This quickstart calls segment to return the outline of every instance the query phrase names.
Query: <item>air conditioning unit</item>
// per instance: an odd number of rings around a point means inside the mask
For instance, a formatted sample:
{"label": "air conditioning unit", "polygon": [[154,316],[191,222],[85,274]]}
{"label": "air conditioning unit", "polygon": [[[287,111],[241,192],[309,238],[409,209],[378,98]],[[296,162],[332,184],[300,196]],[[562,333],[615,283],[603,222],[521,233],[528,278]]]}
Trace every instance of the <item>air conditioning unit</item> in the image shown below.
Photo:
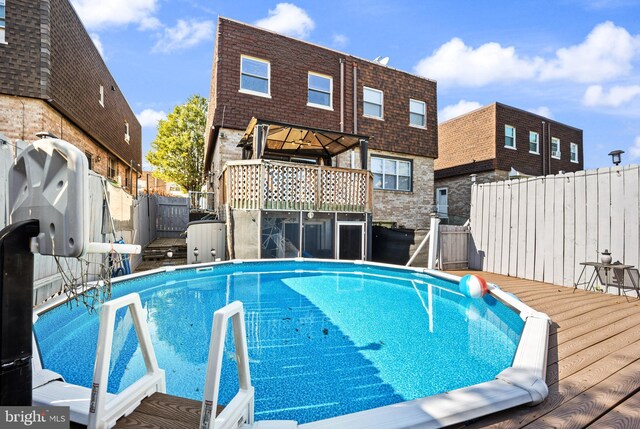
{"label": "air conditioning unit", "polygon": [[561,155],[560,151],[552,151],[552,157],[556,158],[560,158],[561,156]]}

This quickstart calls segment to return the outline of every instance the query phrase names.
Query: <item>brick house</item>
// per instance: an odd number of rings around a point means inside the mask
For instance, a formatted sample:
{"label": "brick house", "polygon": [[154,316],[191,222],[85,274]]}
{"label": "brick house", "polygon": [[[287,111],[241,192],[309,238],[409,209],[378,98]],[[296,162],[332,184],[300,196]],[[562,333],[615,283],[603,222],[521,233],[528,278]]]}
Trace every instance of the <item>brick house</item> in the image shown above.
{"label": "brick house", "polygon": [[37,139],[35,133],[46,132],[68,141],[85,152],[92,170],[119,183],[131,193],[135,193],[137,176],[141,166],[141,126],[69,1],[65,0],[12,0],[8,1],[0,0],[0,137],[17,149]]}
{"label": "brick house", "polygon": [[470,217],[470,192],[472,180],[481,183],[507,179],[511,177],[538,176],[583,170],[583,131],[533,113],[499,103],[493,103],[439,124],[439,156],[435,163],[435,186],[437,210],[441,217],[448,218],[450,223],[463,223]]}
{"label": "brick house", "polygon": [[[209,175],[211,188],[220,196],[223,192],[219,179],[227,162],[243,159],[241,141],[252,131],[247,129],[252,118],[259,118],[258,122],[296,124],[300,132],[323,130],[353,137],[364,137],[368,142],[366,152],[358,145],[335,156],[310,161],[337,168],[362,168],[373,173],[372,222],[391,223],[408,228],[428,227],[429,215],[433,209],[433,162],[438,155],[437,132],[436,82],[371,61],[278,34],[226,18],[219,18],[213,64],[206,142],[205,169]],[[361,153],[366,153],[366,163],[360,160]],[[286,161],[296,161],[292,155]]]}

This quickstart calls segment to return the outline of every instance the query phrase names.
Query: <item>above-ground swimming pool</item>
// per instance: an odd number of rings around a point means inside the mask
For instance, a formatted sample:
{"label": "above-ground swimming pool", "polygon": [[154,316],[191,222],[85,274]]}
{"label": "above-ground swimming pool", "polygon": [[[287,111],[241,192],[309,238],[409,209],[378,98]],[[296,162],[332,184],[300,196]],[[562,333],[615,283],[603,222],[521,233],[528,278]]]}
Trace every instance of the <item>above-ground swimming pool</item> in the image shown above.
{"label": "above-ground swimming pool", "polygon": [[[255,420],[289,419],[304,423],[420,398],[492,380],[513,362],[524,324],[517,313],[490,295],[478,299],[468,298],[459,293],[456,282],[432,276],[422,271],[367,264],[279,260],[222,264],[157,273],[114,283],[112,296],[117,297],[133,292],[140,293],[159,366],[166,371],[167,393],[201,401],[205,378],[213,312],[228,303],[239,299],[244,304],[252,383],[255,387]],[[74,305],[62,305],[41,315],[34,326],[43,366],[64,376],[66,382],[91,387],[99,320],[99,315]],[[131,319],[123,308],[118,313],[114,339],[108,391],[114,393],[122,390],[141,376],[145,368]],[[228,403],[238,390],[237,374],[232,336],[227,334],[219,403]]]}

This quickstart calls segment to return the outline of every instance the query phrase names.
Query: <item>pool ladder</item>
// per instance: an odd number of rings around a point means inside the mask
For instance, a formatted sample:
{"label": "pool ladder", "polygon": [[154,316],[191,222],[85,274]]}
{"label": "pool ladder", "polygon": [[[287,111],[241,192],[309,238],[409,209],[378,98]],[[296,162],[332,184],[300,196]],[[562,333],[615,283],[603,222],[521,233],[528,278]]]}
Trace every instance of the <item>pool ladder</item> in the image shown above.
{"label": "pool ladder", "polygon": [[[201,413],[200,429],[294,429],[298,427],[297,422],[293,421],[254,421],[254,388],[251,384],[243,305],[240,301],[235,301],[214,312],[208,360],[207,371]],[[239,389],[235,396],[218,415],[216,415],[226,332],[229,319],[232,320],[233,337],[235,346],[235,356],[237,363],[239,383]]]}

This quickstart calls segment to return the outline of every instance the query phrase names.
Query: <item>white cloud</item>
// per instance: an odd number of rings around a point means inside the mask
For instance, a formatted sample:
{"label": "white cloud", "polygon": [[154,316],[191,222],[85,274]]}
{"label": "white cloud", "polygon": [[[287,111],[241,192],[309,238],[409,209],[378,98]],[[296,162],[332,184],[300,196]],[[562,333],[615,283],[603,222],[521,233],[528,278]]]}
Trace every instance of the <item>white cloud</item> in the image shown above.
{"label": "white cloud", "polygon": [[157,0],[102,0],[98,1],[92,0],[72,0],[72,4],[86,27],[90,29],[99,29],[111,26],[117,26],[131,24],[138,24],[143,28],[150,28],[149,24],[153,22],[160,24],[153,16],[157,6]]}
{"label": "white cloud", "polygon": [[429,57],[422,59],[415,67],[415,72],[422,76],[435,79],[440,83],[445,85],[482,86],[494,82],[501,82],[534,78],[542,60],[538,58],[530,59],[519,57],[514,47],[503,47],[497,43],[487,43],[475,49],[466,45],[460,38],[454,38],[440,47]]}
{"label": "white cloud", "polygon": [[164,32],[152,50],[152,52],[169,53],[178,50],[186,49],[192,47],[205,40],[212,40],[214,36],[215,23],[209,20],[205,21],[193,21],[178,20],[176,26],[171,28],[164,28]]}
{"label": "white cloud", "polygon": [[310,33],[315,27],[315,23],[309,16],[306,11],[295,5],[290,3],[278,3],[275,8],[268,11],[268,16],[255,22],[256,26],[271,30],[286,35],[303,39],[308,37]]}
{"label": "white cloud", "polygon": [[551,119],[553,118],[553,115],[549,107],[545,106],[539,106],[539,107],[531,109],[529,109],[530,112]]}
{"label": "white cloud", "polygon": [[145,109],[136,115],[137,118],[143,128],[148,127],[156,127],[159,121],[166,118],[167,114],[163,111],[158,111],[151,109]]}
{"label": "white cloud", "polygon": [[461,100],[456,104],[447,106],[438,112],[438,121],[443,122],[482,107],[480,103],[473,101]]}
{"label": "white cloud", "polygon": [[589,106],[618,107],[629,102],[640,95],[640,85],[622,86],[612,86],[608,92],[606,92],[601,85],[592,85],[587,88],[583,97],[583,104]]}
{"label": "white cloud", "polygon": [[419,61],[415,68],[417,74],[438,80],[442,85],[481,86],[492,83],[527,80],[547,81],[552,80],[567,80],[581,82],[600,82],[627,75],[632,69],[632,62],[640,50],[640,35],[633,36],[625,29],[608,21],[598,25],[590,32],[582,43],[557,50],[553,58],[534,57],[530,58],[519,55],[514,47],[504,47],[494,42],[484,44],[476,48],[466,45],[460,38],[455,38],[442,45],[431,55]]}
{"label": "white cloud", "polygon": [[104,60],[105,56],[103,45],[99,36],[97,33],[92,33],[91,32],[90,37],[99,53],[102,57]]}
{"label": "white cloud", "polygon": [[547,62],[541,71],[540,80],[561,79],[568,79],[580,82],[600,82],[628,74],[632,68],[631,62],[636,52],[640,51],[640,37],[630,35],[626,29],[615,26],[612,22],[608,21],[596,26],[581,44],[560,49],[556,51],[556,58]]}
{"label": "white cloud", "polygon": [[640,158],[640,136],[637,136],[635,140],[634,145],[629,148],[630,157],[634,160]]}
{"label": "white cloud", "polygon": [[347,45],[348,41],[348,37],[342,34],[334,34],[332,37],[332,42],[333,46],[340,48],[344,48]]}

